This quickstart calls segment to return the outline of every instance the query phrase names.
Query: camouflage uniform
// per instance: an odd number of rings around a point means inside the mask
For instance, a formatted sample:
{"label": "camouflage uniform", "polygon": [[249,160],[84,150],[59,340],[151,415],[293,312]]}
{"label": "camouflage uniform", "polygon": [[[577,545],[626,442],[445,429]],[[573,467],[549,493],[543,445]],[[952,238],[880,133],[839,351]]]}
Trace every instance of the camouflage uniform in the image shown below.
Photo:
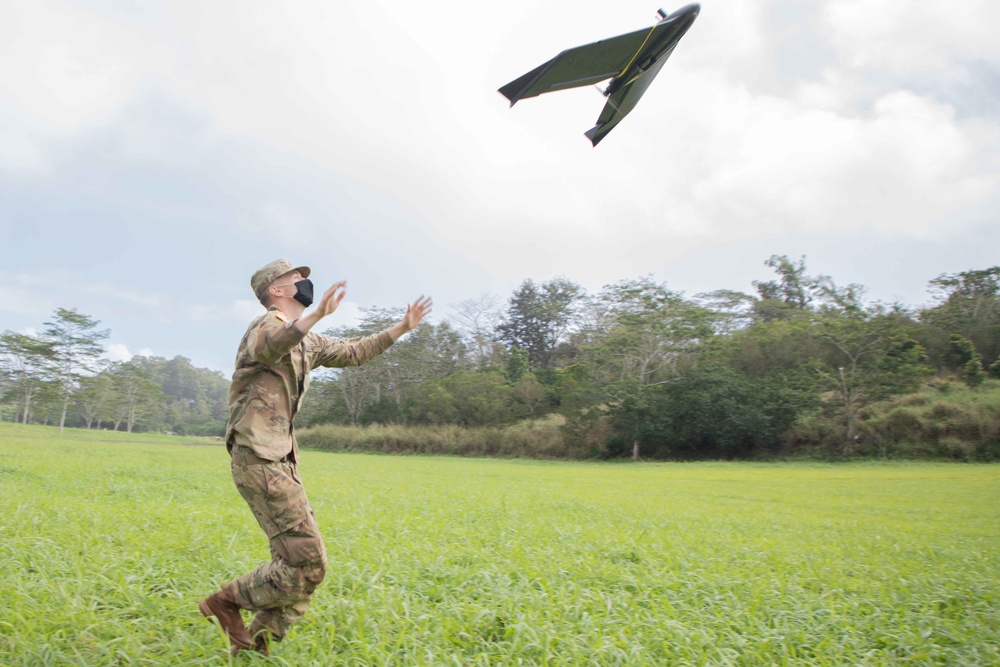
{"label": "camouflage uniform", "polygon": [[273,307],[251,323],[239,347],[230,394],[230,417],[225,441],[232,456],[232,473],[235,484],[270,541],[272,561],[230,583],[238,606],[257,612],[253,626],[268,629],[279,640],[306,611],[313,591],[324,578],[326,567],[325,548],[298,472],[298,450],[292,423],[309,383],[309,370],[320,366],[333,367],[357,366],[375,358],[394,343],[387,332],[361,338],[339,340],[314,333],[302,334],[278,308]]}

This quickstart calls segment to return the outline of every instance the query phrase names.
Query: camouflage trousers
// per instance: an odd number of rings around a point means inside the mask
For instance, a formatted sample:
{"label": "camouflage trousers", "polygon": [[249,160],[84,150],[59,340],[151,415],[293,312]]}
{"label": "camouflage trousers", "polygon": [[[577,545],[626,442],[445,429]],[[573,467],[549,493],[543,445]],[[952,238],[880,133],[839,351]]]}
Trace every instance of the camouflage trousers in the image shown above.
{"label": "camouflage trousers", "polygon": [[326,551],[295,463],[270,461],[256,457],[249,448],[237,445],[232,450],[232,474],[236,487],[249,506],[269,540],[272,560],[232,582],[235,600],[242,608],[256,612],[255,625],[268,629],[277,640],[283,638],[291,625],[302,617],[308,608],[312,593],[323,579],[326,571]]}

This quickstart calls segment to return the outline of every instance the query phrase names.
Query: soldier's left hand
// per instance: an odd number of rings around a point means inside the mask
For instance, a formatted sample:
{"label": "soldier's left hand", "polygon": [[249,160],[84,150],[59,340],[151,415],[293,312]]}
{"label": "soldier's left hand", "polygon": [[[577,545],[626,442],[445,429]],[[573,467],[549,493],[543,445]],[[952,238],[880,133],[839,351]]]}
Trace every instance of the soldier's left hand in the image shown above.
{"label": "soldier's left hand", "polygon": [[401,323],[407,332],[417,327],[425,316],[431,312],[433,303],[431,298],[421,295],[417,300],[407,306],[406,313]]}

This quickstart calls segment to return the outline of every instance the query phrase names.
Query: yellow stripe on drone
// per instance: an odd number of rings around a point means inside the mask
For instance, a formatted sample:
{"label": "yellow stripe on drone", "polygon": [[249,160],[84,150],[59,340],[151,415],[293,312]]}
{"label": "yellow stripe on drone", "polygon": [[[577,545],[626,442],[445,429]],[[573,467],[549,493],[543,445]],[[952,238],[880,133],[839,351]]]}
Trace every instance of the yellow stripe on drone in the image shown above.
{"label": "yellow stripe on drone", "polygon": [[621,71],[617,76],[622,76],[629,68],[633,64],[635,60],[642,51],[649,38],[651,37],[657,26],[655,24],[649,32],[641,45],[632,58],[628,63]]}

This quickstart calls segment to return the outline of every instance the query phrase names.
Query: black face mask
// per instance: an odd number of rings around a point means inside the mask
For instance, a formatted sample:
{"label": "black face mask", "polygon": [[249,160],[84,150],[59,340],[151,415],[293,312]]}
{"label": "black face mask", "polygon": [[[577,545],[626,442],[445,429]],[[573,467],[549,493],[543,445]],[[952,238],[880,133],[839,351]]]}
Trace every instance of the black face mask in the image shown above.
{"label": "black face mask", "polygon": [[297,289],[297,291],[293,298],[305,307],[309,307],[313,302],[313,284],[311,280],[307,279],[303,279],[294,283]]}

